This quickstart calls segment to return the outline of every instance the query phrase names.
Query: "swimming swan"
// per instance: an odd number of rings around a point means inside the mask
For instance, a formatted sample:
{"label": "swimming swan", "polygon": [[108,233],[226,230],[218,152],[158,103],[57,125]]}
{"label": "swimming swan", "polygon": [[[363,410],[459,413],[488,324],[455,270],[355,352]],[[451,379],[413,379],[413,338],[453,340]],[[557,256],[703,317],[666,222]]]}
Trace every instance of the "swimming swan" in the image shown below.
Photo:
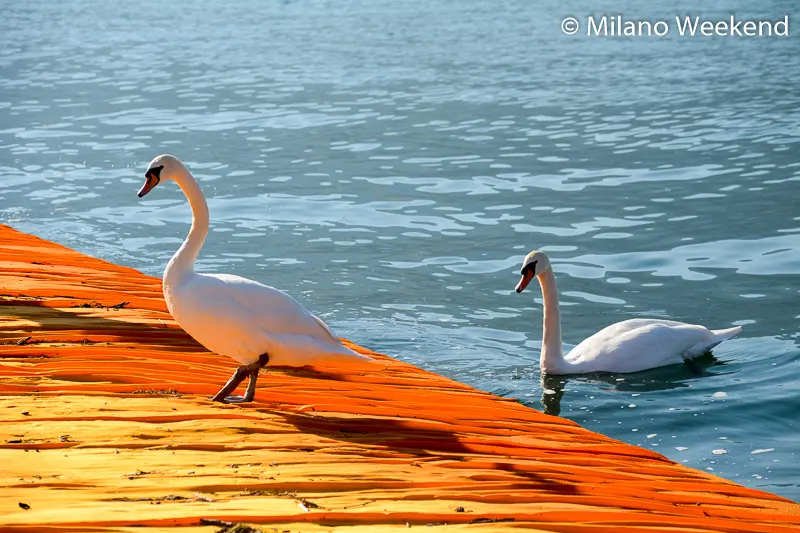
{"label": "swimming swan", "polygon": [[[300,366],[335,361],[374,361],[345,347],[323,322],[282,291],[242,277],[226,274],[203,274],[194,272],[194,264],[209,231],[209,213],[207,204],[199,186],[191,174],[175,156],[160,155],[151,161],[145,174],[146,182],[138,192],[139,199],[143,197],[162,181],[174,180],[188,199],[193,215],[191,228],[186,239],[168,263],[163,276],[163,291],[168,309],[178,324],[197,341],[211,351],[232,358],[241,364],[227,383],[212,399],[217,402],[254,400],[256,381],[260,368],[266,365]],[[249,382],[244,397],[228,396],[248,376]]]}
{"label": "swimming swan", "polygon": [[540,364],[542,373],[558,375],[600,372],[631,373],[672,364],[677,364],[701,355],[720,343],[736,336],[741,330],[741,326],[720,330],[709,330],[702,326],[660,319],[630,319],[608,326],[580,343],[565,356],[562,350],[562,344],[558,296],[555,279],[548,256],[543,251],[533,251],[525,257],[521,270],[521,279],[516,288],[517,293],[522,292],[534,277],[538,277],[543,297],[543,337]]}

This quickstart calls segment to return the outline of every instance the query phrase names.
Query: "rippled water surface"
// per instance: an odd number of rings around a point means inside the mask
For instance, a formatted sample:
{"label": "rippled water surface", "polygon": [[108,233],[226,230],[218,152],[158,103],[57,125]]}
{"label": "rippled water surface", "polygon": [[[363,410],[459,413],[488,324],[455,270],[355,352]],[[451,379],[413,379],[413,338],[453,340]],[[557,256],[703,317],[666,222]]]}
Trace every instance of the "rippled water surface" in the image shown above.
{"label": "rippled water surface", "polygon": [[[800,37],[784,38],[592,38],[561,35],[561,18],[598,13],[594,4],[548,0],[351,1],[131,2],[69,1],[4,3],[0,27],[0,222],[157,276],[187,231],[191,211],[173,183],[157,189],[141,202],[136,197],[147,162],[162,151],[176,154],[195,173],[209,200],[213,226],[198,268],[243,274],[289,291],[347,338],[428,369],[572,419],[587,427],[743,483],[800,500],[797,412],[800,407],[800,305]],[[541,304],[537,288],[518,296],[513,291],[523,254],[536,247],[549,252],[561,292],[564,341],[570,347],[611,322],[639,316],[663,317],[721,328],[744,324],[744,333],[695,365],[669,367],[633,375],[590,376],[540,380]],[[776,19],[792,12],[794,1],[705,3],[703,16],[735,14]],[[695,2],[647,10],[625,0],[613,9],[633,18],[664,18],[698,9]]]}

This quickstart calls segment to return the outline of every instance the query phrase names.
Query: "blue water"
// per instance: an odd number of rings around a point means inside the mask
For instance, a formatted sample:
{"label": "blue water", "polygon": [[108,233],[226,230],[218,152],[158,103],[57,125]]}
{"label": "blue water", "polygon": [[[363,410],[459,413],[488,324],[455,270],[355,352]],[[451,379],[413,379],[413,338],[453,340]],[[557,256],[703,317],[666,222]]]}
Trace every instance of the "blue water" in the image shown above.
{"label": "blue water", "polygon": [[[561,18],[605,13],[657,20],[685,13],[775,19],[800,15],[793,1],[748,2],[722,1],[649,8],[627,0],[611,6],[550,0],[339,1],[133,2],[68,1],[4,3],[0,26],[0,222],[157,276],[187,231],[191,212],[174,184],[159,187],[141,202],[136,197],[148,160],[162,152],[175,153],[196,174],[209,200],[213,228],[198,267],[205,271],[224,271],[251,277],[289,291],[344,336],[373,349],[560,416],[703,470],[799,500],[800,318],[800,36],[752,38],[607,38],[561,35]],[[513,291],[521,258],[534,247],[549,252],[561,292],[564,341],[570,347],[611,322],[642,316],[670,318],[720,328],[744,324],[743,334],[698,363],[630,375],[540,379],[541,301],[536,288],[519,296]]]}

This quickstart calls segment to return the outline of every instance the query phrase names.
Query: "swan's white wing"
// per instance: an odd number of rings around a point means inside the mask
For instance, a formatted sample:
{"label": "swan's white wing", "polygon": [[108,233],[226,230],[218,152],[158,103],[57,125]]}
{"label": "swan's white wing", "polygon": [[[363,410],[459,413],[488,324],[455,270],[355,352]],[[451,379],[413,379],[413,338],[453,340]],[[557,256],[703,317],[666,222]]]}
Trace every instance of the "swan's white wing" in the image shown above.
{"label": "swan's white wing", "polygon": [[224,274],[212,275],[195,274],[169,293],[170,308],[175,318],[188,333],[210,350],[231,357],[244,364],[255,361],[260,354],[267,353],[270,357],[270,364],[297,366],[344,360],[372,360],[347,349],[321,320],[307,311],[295,300],[281,291],[248,279]]}
{"label": "swan's white wing", "polygon": [[277,289],[246,278],[224,274],[200,276],[213,282],[218,296],[225,296],[233,299],[256,318],[271,331],[292,334],[306,334],[316,336],[326,337],[338,344],[339,340],[323,322],[304,308],[291,296]]}
{"label": "swan's white wing", "polygon": [[681,363],[686,359],[699,355],[715,343],[715,335],[705,327],[666,320],[650,319],[633,319],[610,325],[582,342],[565,357],[571,368],[580,373],[605,371],[610,372],[629,373],[671,364]]}

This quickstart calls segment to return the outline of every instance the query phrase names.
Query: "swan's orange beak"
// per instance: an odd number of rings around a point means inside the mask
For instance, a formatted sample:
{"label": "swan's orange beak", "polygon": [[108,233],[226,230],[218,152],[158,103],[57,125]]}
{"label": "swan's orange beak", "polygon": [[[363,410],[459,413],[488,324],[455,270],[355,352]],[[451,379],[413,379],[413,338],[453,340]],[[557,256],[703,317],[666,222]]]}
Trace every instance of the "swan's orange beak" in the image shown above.
{"label": "swan's orange beak", "polygon": [[160,181],[160,179],[156,173],[149,171],[145,174],[146,179],[145,183],[138,192],[138,197],[141,198],[151,191]]}
{"label": "swan's orange beak", "polygon": [[531,269],[526,269],[521,278],[515,289],[517,293],[521,293],[528,285],[534,277],[534,271]]}

